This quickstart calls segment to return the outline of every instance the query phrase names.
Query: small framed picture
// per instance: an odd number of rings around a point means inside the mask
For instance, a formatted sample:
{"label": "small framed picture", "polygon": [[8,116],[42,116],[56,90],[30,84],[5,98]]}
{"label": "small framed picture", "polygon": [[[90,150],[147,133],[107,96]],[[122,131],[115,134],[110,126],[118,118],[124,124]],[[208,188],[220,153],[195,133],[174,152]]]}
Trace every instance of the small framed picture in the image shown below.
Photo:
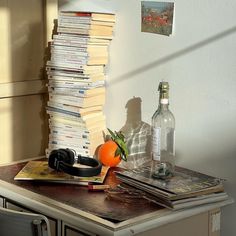
{"label": "small framed picture", "polygon": [[168,36],[172,34],[173,23],[174,7],[174,3],[172,2],[162,2],[146,1],[142,1],[141,4],[141,21],[142,19],[141,26],[141,31],[144,32],[166,35]]}

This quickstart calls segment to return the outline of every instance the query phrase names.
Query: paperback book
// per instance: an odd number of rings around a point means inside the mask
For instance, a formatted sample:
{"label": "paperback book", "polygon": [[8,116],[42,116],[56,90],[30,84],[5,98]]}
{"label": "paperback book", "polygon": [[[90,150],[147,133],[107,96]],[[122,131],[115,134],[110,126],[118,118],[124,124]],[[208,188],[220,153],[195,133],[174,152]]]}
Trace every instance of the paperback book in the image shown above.
{"label": "paperback book", "polygon": [[57,102],[49,101],[47,103],[48,106],[69,111],[81,114],[82,115],[90,114],[90,113],[102,111],[102,107],[101,105],[88,107],[84,108],[81,108],[77,106],[73,106],[66,104],[61,103]]}
{"label": "paperback book", "polygon": [[83,19],[87,22],[85,23],[90,23],[90,20],[110,22],[115,22],[115,15],[112,13],[94,12],[76,11],[61,11],[60,14],[60,19],[63,19],[63,17],[76,17],[78,19],[83,20]]}

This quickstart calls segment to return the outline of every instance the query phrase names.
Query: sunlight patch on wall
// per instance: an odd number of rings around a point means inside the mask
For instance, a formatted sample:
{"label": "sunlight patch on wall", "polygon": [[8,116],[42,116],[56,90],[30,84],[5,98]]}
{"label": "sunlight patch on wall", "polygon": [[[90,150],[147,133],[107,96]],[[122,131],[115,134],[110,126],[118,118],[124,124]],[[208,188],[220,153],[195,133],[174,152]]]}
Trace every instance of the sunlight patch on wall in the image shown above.
{"label": "sunlight patch on wall", "polygon": [[0,36],[1,34],[0,41],[0,56],[1,54],[0,62],[0,66],[1,76],[0,83],[9,82],[11,81],[11,58],[11,54],[9,53],[10,47],[9,48],[10,41],[11,43],[9,28],[10,30],[10,13],[8,8],[4,7],[0,7],[0,23],[1,21],[0,28]]}

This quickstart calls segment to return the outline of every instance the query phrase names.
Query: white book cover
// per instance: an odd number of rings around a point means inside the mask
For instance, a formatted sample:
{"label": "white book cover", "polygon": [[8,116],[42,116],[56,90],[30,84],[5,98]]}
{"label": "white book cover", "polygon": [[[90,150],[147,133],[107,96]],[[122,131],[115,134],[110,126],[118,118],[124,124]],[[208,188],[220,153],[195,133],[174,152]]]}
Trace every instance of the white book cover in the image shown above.
{"label": "white book cover", "polygon": [[65,111],[69,111],[79,113],[82,115],[84,114],[88,114],[92,112],[102,111],[103,110],[103,106],[102,105],[87,107],[89,108],[82,108],[75,106],[65,105],[65,104],[52,101],[49,100],[47,103],[48,106],[57,108],[67,110]]}
{"label": "white book cover", "polygon": [[53,41],[56,40],[67,40],[72,42],[76,42],[91,43],[97,43],[101,44],[108,45],[110,44],[110,40],[106,39],[96,38],[92,38],[88,36],[82,35],[69,34],[65,34],[61,33],[62,34],[54,34],[53,37]]}

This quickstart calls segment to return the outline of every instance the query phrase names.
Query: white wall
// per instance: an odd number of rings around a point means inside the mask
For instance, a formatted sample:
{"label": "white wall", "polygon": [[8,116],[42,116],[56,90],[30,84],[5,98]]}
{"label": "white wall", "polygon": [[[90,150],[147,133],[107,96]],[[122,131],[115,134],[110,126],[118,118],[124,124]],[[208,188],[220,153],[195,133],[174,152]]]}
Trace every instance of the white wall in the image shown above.
{"label": "white wall", "polygon": [[[107,119],[107,126],[112,129],[119,130],[126,122],[126,103],[135,96],[142,99],[142,120],[150,124],[151,117],[157,107],[158,100],[157,89],[160,80],[167,80],[170,84],[170,106],[176,118],[176,142],[177,164],[226,179],[225,186],[228,193],[236,199],[236,77],[236,0],[223,1],[207,0],[175,0],[174,33],[171,37],[141,32],[141,21],[140,17],[141,7],[141,0],[79,0],[75,1],[60,0],[60,9],[75,10],[112,11],[117,14],[117,21],[115,31],[115,35],[110,48],[110,63],[108,72],[107,101],[105,108]],[[235,223],[236,213],[236,206],[233,204],[223,209],[222,226],[222,236],[231,236],[236,235],[236,227]]]}

